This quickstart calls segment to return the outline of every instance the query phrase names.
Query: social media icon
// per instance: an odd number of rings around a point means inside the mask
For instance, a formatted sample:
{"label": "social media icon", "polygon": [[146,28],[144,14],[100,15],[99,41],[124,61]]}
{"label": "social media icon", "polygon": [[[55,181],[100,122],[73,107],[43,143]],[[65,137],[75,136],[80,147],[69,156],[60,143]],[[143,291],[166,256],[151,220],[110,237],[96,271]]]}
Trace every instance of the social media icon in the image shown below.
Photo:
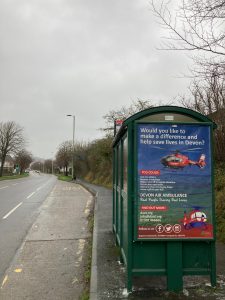
{"label": "social media icon", "polygon": [[181,225],[179,224],[175,224],[173,227],[173,231],[176,233],[180,233],[181,231]]}
{"label": "social media icon", "polygon": [[172,225],[168,224],[166,224],[165,227],[165,232],[167,233],[171,233],[173,229]]}
{"label": "social media icon", "polygon": [[157,233],[162,233],[164,230],[164,226],[162,224],[158,224],[155,228],[155,229]]}

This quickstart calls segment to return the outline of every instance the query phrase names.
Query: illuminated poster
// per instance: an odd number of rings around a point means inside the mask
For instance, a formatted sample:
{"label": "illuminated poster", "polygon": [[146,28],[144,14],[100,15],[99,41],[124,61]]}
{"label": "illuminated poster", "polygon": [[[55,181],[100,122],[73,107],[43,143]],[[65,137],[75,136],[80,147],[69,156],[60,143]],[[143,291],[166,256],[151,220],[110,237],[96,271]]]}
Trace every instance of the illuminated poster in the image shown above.
{"label": "illuminated poster", "polygon": [[201,125],[145,124],[139,124],[137,127],[137,158],[138,162],[137,166],[138,186],[136,201],[138,210],[137,215],[137,239],[166,238],[177,238],[181,239],[190,238],[213,238],[212,213],[211,161],[210,136],[210,127]]}

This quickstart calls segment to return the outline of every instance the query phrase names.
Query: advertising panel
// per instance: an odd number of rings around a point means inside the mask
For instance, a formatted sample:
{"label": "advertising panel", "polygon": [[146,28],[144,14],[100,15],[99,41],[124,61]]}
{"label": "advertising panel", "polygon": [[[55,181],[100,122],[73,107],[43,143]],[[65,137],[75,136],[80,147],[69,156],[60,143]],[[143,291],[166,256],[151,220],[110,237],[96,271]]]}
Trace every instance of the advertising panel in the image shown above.
{"label": "advertising panel", "polygon": [[138,182],[136,200],[137,210],[137,239],[165,239],[169,238],[188,239],[188,238],[207,239],[213,238],[212,211],[211,161],[210,127],[201,125],[189,124],[137,124],[137,173]]}

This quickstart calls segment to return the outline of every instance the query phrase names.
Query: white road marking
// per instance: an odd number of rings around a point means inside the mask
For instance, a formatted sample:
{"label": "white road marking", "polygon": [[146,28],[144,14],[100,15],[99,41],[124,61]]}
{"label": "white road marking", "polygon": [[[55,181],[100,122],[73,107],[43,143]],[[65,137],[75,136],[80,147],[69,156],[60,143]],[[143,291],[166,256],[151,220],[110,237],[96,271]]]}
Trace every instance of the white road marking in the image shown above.
{"label": "white road marking", "polygon": [[45,184],[41,186],[36,189],[36,191],[38,191],[43,188],[45,188],[43,187],[47,184]]}
{"label": "white road marking", "polygon": [[23,202],[21,202],[16,206],[3,217],[3,219],[5,219],[9,217],[15,210],[23,204]]}
{"label": "white road marking", "polygon": [[36,192],[32,192],[29,196],[28,195],[26,199],[28,199],[32,197],[35,193]]}
{"label": "white road marking", "polygon": [[11,185],[13,185],[14,186],[19,184],[17,183],[15,183]]}
{"label": "white road marking", "polygon": [[37,187],[37,191],[43,188],[48,185],[48,184],[50,180],[47,180],[49,181],[38,188]]}
{"label": "white road marking", "polygon": [[10,187],[8,186],[2,186],[4,187],[0,187],[0,189],[4,189]]}
{"label": "white road marking", "polygon": [[3,280],[1,287],[2,290],[3,288],[3,287],[7,281],[8,279],[8,275],[6,275]]}

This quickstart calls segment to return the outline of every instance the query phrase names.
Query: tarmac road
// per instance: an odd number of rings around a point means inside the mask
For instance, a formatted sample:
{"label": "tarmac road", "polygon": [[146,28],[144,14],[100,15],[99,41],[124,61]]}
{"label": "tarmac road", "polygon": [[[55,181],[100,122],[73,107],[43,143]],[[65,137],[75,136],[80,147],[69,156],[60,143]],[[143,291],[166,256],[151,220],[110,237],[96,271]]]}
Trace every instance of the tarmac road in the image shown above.
{"label": "tarmac road", "polygon": [[1,281],[6,270],[14,257],[17,250],[21,245],[28,231],[39,213],[39,208],[40,206],[55,184],[56,180],[55,176],[31,172],[29,177],[18,179],[0,181],[0,281]]}

